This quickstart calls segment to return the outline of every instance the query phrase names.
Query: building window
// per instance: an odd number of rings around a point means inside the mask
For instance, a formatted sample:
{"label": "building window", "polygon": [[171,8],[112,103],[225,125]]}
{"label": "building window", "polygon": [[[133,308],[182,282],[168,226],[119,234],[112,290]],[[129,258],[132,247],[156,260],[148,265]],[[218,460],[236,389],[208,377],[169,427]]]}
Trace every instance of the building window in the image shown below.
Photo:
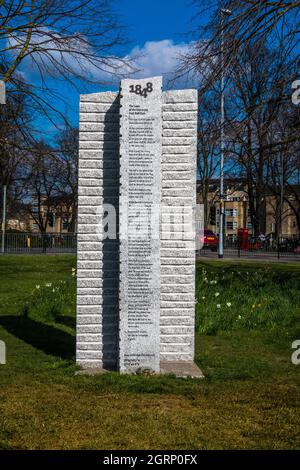
{"label": "building window", "polygon": [[231,197],[227,196],[226,201],[229,202],[240,202],[241,200],[241,198],[239,197]]}
{"label": "building window", "polygon": [[235,208],[228,208],[230,209],[226,209],[226,216],[229,217],[238,217],[238,210]]}
{"label": "building window", "polygon": [[226,225],[227,230],[237,230],[238,226],[237,222],[232,222],[228,221],[227,220]]}
{"label": "building window", "polygon": [[38,213],[38,206],[37,202],[33,202],[31,208],[32,206],[32,214],[37,215]]}
{"label": "building window", "polygon": [[68,230],[68,225],[69,223],[67,218],[63,218],[62,221],[62,229],[64,230]]}

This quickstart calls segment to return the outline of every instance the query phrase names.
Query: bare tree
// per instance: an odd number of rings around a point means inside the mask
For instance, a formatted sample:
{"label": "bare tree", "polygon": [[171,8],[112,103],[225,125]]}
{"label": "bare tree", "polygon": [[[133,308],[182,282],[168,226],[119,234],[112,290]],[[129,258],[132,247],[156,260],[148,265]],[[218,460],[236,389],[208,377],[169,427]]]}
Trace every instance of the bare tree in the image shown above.
{"label": "bare tree", "polygon": [[[248,194],[249,211],[255,235],[265,232],[266,214],[266,195],[270,182],[270,175],[272,154],[277,152],[279,146],[287,145],[286,139],[290,141],[292,137],[291,133],[285,138],[281,133],[282,140],[275,138],[274,125],[284,105],[282,98],[288,85],[284,58],[279,54],[262,47],[257,50],[248,47],[236,58],[228,69],[226,91],[226,110],[225,133],[226,138],[225,161],[225,174],[228,180],[237,177],[246,184],[245,190]],[[208,104],[213,126],[213,134],[211,135],[208,128],[208,111],[204,121],[206,128],[203,133],[199,133],[199,149],[201,149],[202,165],[198,169],[201,179],[200,193],[204,202],[207,189],[205,182],[205,172],[213,168],[213,174],[217,176],[218,172],[220,136],[220,92],[216,91],[211,83],[212,90],[201,95],[214,97]],[[213,149],[208,147],[207,157],[203,149],[203,139],[206,143],[214,141]],[[203,125],[201,113],[206,109],[200,107],[200,124]],[[212,166],[206,165],[209,160]]]}
{"label": "bare tree", "polygon": [[55,151],[48,145],[43,142],[39,142],[32,151],[30,156],[27,177],[25,183],[25,188],[26,192],[24,198],[27,210],[29,214],[37,225],[41,233],[45,233],[49,224],[50,218],[59,202],[59,189],[58,185],[59,177],[62,172],[62,168],[61,163],[57,157]]}
{"label": "bare tree", "polygon": [[8,97],[6,106],[0,106],[0,200],[1,202],[4,184],[7,188],[8,202],[7,207],[8,215],[12,214],[13,209],[22,198],[24,186],[23,183],[26,171],[26,167],[28,154],[27,150],[31,147],[32,143],[31,135],[32,127],[32,115],[29,103],[25,95],[17,90],[13,89]]}
{"label": "bare tree", "polygon": [[2,66],[2,73],[0,77],[6,82],[12,82],[23,89],[23,84],[18,79],[16,72],[23,65],[36,72],[39,78],[32,87],[27,87],[26,91],[37,105],[50,115],[56,108],[49,96],[57,100],[62,98],[57,91],[49,88],[47,84],[47,77],[67,81],[76,87],[79,80],[91,83],[103,83],[105,77],[108,82],[110,75],[124,72],[124,61],[118,58],[115,51],[117,46],[124,44],[123,29],[118,22],[110,0],[70,0],[66,2],[59,0],[0,0],[0,62]]}
{"label": "bare tree", "polygon": [[208,201],[210,190],[210,181],[216,176],[218,164],[218,151],[220,131],[218,120],[218,106],[216,106],[217,101],[215,93],[211,93],[206,96],[203,96],[199,104],[198,123],[198,159],[197,164],[199,183],[198,193],[204,206],[204,223],[206,228],[208,224],[210,213],[209,208],[209,204],[215,201]]}
{"label": "bare tree", "polygon": [[266,49],[253,50],[250,46],[244,50],[231,66],[230,75],[227,92],[227,134],[231,140],[231,147],[230,151],[236,158],[241,170],[241,175],[246,178],[250,213],[251,219],[255,234],[265,233],[265,219],[266,201],[265,196],[269,178],[269,166],[274,142],[274,138],[272,130],[274,122],[279,115],[282,102],[281,98],[284,93],[285,85],[285,70],[278,55]]}
{"label": "bare tree", "polygon": [[[204,14],[210,19],[190,33],[193,40],[193,44],[188,53],[181,57],[181,63],[176,72],[176,77],[194,72],[201,75],[201,90],[207,90],[216,85],[222,70],[229,74],[234,62],[251,46],[256,52],[261,48],[275,48],[284,60],[287,68],[294,65],[299,55],[300,23],[300,0],[288,1],[258,0],[194,0],[194,4],[198,7],[198,14],[196,20]],[[224,41],[224,57],[221,61],[221,47],[222,36]],[[289,75],[290,85],[297,76]],[[222,10],[228,12],[228,15],[224,15],[222,20]]]}
{"label": "bare tree", "polygon": [[[254,42],[264,44],[271,39],[275,39],[289,51],[296,48],[299,40],[300,26],[300,0],[289,1],[285,0],[281,1],[267,0],[225,0],[221,2],[213,2],[210,4],[231,11],[230,17],[224,25],[225,32],[228,32],[227,37],[232,39],[225,45],[229,50],[230,55],[238,53],[246,47]],[[216,33],[220,34],[220,27],[216,29]],[[195,3],[201,4],[198,0]]]}
{"label": "bare tree", "polygon": [[57,156],[60,161],[61,172],[57,180],[60,202],[60,206],[63,210],[60,216],[64,217],[68,232],[75,232],[77,219],[77,201],[78,179],[78,162],[79,146],[78,129],[70,126],[69,126],[64,130],[62,131],[58,137],[58,143]]}
{"label": "bare tree", "polygon": [[[291,84],[297,76],[297,59],[299,54],[300,12],[300,1],[242,0],[195,0],[199,14],[196,19],[205,12],[206,17],[210,15],[210,20],[191,33],[194,41],[189,51],[183,56],[176,73],[176,78],[191,72],[201,76],[200,96],[221,90],[220,82],[221,70],[226,76],[226,120],[225,129],[227,152],[225,168],[228,173],[233,172],[245,181],[248,194],[250,214],[255,235],[265,231],[266,215],[266,195],[272,190],[279,202],[282,197],[282,167],[284,167],[285,200],[298,219],[299,208],[298,204],[299,190],[295,185],[295,171],[299,173],[299,151],[297,147],[299,140],[299,126],[292,130],[288,125],[286,112],[291,106]],[[222,39],[224,46],[224,56],[222,61],[221,52]],[[232,157],[237,164],[232,167]]]}
{"label": "bare tree", "polygon": [[299,234],[300,232],[300,153],[299,137],[300,111],[291,105],[287,105],[282,110],[273,126],[273,141],[272,158],[270,158],[270,168],[269,191],[276,197],[276,208],[275,212],[276,222],[276,233],[280,233],[282,223],[288,212],[295,216]]}

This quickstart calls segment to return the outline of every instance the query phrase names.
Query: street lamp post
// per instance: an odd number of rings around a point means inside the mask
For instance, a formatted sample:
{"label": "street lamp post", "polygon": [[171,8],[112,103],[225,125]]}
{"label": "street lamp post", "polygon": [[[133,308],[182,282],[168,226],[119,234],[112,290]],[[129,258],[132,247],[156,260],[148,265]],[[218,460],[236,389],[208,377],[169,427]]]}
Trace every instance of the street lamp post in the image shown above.
{"label": "street lamp post", "polygon": [[[5,184],[3,187],[3,203],[2,224],[2,232],[1,249],[1,253],[4,254],[5,250],[5,238],[6,218],[6,202],[7,188]],[[5,105],[6,103],[6,89],[5,82],[1,80],[0,81],[0,105]]]}
{"label": "street lamp post", "polygon": [[281,171],[280,186],[280,214],[279,221],[278,238],[281,239],[283,235],[282,236],[283,216],[284,196],[284,161],[282,153],[280,156]]}
{"label": "street lamp post", "polygon": [[6,196],[7,194],[6,189],[7,189],[6,185],[4,185],[3,190],[3,204],[2,223],[2,232],[1,249],[1,253],[4,254],[5,252],[5,238],[6,220]]}
{"label": "street lamp post", "polygon": [[221,9],[221,125],[220,148],[220,208],[219,231],[219,247],[218,254],[219,258],[223,258],[224,254],[224,221],[225,217],[224,196],[224,158],[225,144],[224,140],[225,136],[224,128],[225,120],[225,100],[224,91],[225,87],[224,68],[224,18],[230,16],[232,12],[227,9]]}
{"label": "street lamp post", "polygon": [[0,104],[6,104],[6,89],[5,82],[2,80],[0,80]]}

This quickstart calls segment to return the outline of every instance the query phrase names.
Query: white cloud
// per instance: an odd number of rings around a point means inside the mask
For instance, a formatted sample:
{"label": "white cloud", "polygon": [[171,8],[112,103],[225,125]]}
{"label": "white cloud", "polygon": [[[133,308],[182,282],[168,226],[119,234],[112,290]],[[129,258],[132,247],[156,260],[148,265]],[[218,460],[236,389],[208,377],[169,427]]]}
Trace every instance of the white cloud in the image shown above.
{"label": "white cloud", "polygon": [[[41,73],[45,76],[59,74],[62,69],[77,72],[83,72],[88,62],[86,58],[90,53],[90,49],[83,36],[71,37],[65,37],[56,32],[45,27],[35,30],[32,34],[26,57],[22,64],[27,72],[37,73]],[[24,45],[26,37],[24,33],[18,35],[10,36],[8,40],[8,45],[11,49],[11,53],[15,55],[19,53]]]}
{"label": "white cloud", "polygon": [[[191,44],[174,44],[174,42],[170,40],[161,40],[163,41],[154,42],[154,41],[145,43],[144,48],[135,47],[127,57],[133,61],[134,65],[139,71],[133,75],[137,78],[143,78],[148,76],[163,75],[165,79],[170,80],[174,79],[176,70],[179,64],[180,57],[186,54],[191,49]],[[186,77],[188,82],[192,78]]]}
{"label": "white cloud", "polygon": [[[170,39],[146,42],[142,47],[138,46],[134,47],[129,54],[124,57],[109,58],[101,63],[92,64],[88,57],[89,53],[88,46],[71,38],[67,42],[58,34],[45,29],[34,35],[31,47],[36,47],[38,52],[33,54],[32,59],[28,58],[24,64],[26,72],[38,73],[43,69],[43,75],[59,76],[60,68],[59,64],[66,67],[72,76],[72,70],[75,74],[84,75],[90,79],[112,84],[117,84],[121,78],[131,77],[136,78],[142,78],[160,75],[164,76],[164,86],[167,87],[171,80],[172,87],[178,88],[195,87],[199,86],[199,77],[188,73],[184,76],[175,80],[176,70],[180,62],[180,57],[189,52],[194,45],[190,43],[182,43],[176,44]],[[10,39],[10,44],[15,47],[21,47],[22,42],[21,38]],[[81,49],[86,46],[86,51]]]}
{"label": "white cloud", "polygon": [[[192,43],[189,44],[185,43],[176,44],[171,40],[167,39],[160,41],[150,41],[145,43],[143,47],[138,46],[134,47],[130,53],[122,59],[129,62],[135,71],[133,72],[125,66],[118,71],[118,74],[124,78],[128,77],[137,78],[143,78],[161,75],[164,77],[164,85],[168,88],[168,82],[172,82],[172,87],[180,88],[184,88],[188,86],[199,86],[199,78],[187,73],[182,77],[176,79],[176,70],[180,63],[180,57],[185,55],[192,47]],[[97,77],[105,80],[109,79],[115,82],[116,78],[109,74],[104,73],[100,71],[95,71]]]}

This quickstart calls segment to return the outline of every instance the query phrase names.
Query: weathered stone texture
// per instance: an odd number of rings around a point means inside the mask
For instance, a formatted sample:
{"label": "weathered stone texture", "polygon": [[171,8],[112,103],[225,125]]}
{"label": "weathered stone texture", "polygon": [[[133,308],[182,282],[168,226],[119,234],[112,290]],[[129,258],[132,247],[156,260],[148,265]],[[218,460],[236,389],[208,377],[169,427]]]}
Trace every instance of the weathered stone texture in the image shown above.
{"label": "weathered stone texture", "polygon": [[[107,92],[81,96],[80,115],[80,147],[79,170],[78,222],[77,309],[77,363],[84,368],[116,368],[118,359],[117,345],[118,341],[118,255],[118,242],[103,239],[103,225],[102,221],[104,205],[113,202],[118,198],[119,190],[119,97],[117,93]],[[109,265],[105,264],[107,259],[111,260]],[[108,295],[113,295],[113,303]]]}
{"label": "weathered stone texture", "polygon": [[[106,92],[81,96],[79,181],[80,185],[78,203],[79,229],[78,238],[78,274],[77,339],[77,363],[85,368],[116,368],[118,364],[119,350],[119,303],[118,299],[119,285],[119,241],[103,240],[102,216],[104,204],[109,202],[115,205],[118,213],[120,181],[119,172],[119,97],[117,93]],[[182,240],[178,227],[181,217],[183,204],[190,207],[196,204],[196,186],[197,92],[193,90],[163,92],[162,97],[161,213],[160,257],[161,287],[160,316],[160,362],[192,362],[194,357],[195,276],[195,240],[193,230],[187,229]],[[177,214],[170,226],[168,213],[169,207]],[[168,232],[171,225],[173,235],[171,239]]]}

